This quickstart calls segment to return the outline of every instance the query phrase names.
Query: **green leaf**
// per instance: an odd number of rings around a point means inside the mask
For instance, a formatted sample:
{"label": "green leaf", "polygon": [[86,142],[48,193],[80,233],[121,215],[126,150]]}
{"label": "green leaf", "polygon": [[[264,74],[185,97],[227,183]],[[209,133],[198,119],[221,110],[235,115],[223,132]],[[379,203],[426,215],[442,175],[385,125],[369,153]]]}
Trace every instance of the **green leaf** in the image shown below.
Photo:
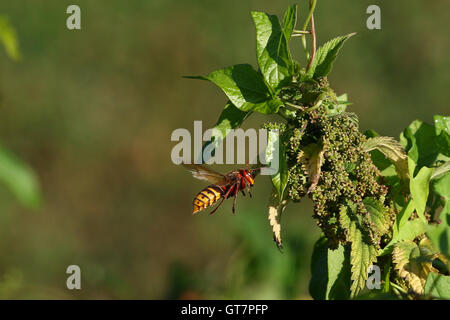
{"label": "green leaf", "polygon": [[393,163],[396,169],[398,175],[401,179],[406,180],[408,179],[408,166],[407,157],[403,148],[394,138],[383,136],[377,136],[368,139],[365,143],[363,143],[362,147],[365,152],[369,152],[375,150],[379,151],[388,159]]}
{"label": "green leaf", "polygon": [[383,269],[383,275],[384,283],[381,291],[383,292],[381,293],[390,293],[391,284],[390,283],[390,274],[392,267],[392,261],[389,257],[386,262]]}
{"label": "green leaf", "polygon": [[[397,176],[396,170],[394,165],[378,150],[373,150],[369,152],[371,153],[370,154],[373,162],[377,168],[381,171],[383,176]],[[384,174],[383,175],[383,170],[389,170]]]}
{"label": "green leaf", "polygon": [[391,137],[381,136],[376,136],[378,137],[369,138],[366,142],[362,144],[363,151],[368,152],[376,149],[383,153],[387,158],[394,162],[398,161],[400,159],[406,159],[406,155],[403,148],[395,139]]}
{"label": "green leaf", "polygon": [[289,174],[287,163],[285,146],[282,140],[282,136],[278,132],[270,131],[268,137],[266,152],[266,163],[271,166],[275,156],[275,152],[277,152],[276,144],[278,147],[278,170],[275,174],[271,175],[273,187],[277,190],[280,201],[284,200],[284,192],[286,188],[288,182]]}
{"label": "green leaf", "polygon": [[[450,172],[448,172],[443,175],[439,177],[432,181],[432,192],[442,199],[442,210],[440,213],[440,217],[441,223],[437,225],[428,225],[427,235],[434,245],[439,251],[445,255],[450,258]],[[439,219],[439,217],[435,217],[435,219]]]}
{"label": "green leaf", "polygon": [[361,231],[357,228],[356,223],[352,223],[350,229],[350,238],[352,239],[351,248],[351,259],[350,259],[352,267],[352,277],[351,296],[354,297],[359,293],[359,291],[365,287],[365,283],[368,277],[368,269],[372,264],[376,262],[377,254],[377,249],[373,246],[366,243],[363,240]]}
{"label": "green leaf", "polygon": [[447,201],[450,200],[450,172],[446,172],[446,173],[435,178],[432,182],[432,188],[433,192],[434,192],[442,197]]}
{"label": "green leaf", "polygon": [[348,250],[345,250],[345,247],[341,245],[335,250],[328,249],[327,240],[323,235],[315,244],[311,262],[311,274],[312,274],[309,286],[310,295],[316,300],[333,299],[348,299],[350,295],[350,264]]}
{"label": "green leaf", "polygon": [[445,155],[446,157],[450,157],[450,118],[449,116],[445,116],[435,115],[434,117],[435,131],[437,138],[436,144],[441,153]]}
{"label": "green leaf", "polygon": [[263,12],[251,12],[252,17],[256,28],[256,45],[257,61],[266,83],[274,92],[276,92],[291,81],[292,75],[292,67],[293,65],[289,50],[288,43],[285,33],[281,26],[277,16],[267,14]]}
{"label": "green leaf", "polygon": [[[426,223],[426,219],[424,214],[429,193],[429,184],[434,168],[428,168],[424,166],[420,170],[416,176],[410,179],[410,188],[411,196],[413,200],[416,211],[420,218]],[[409,159],[409,164],[411,161]]]}
{"label": "green leaf", "polygon": [[349,206],[342,206],[340,212],[340,219],[341,225],[346,231],[347,242],[348,240],[351,244],[351,252],[350,256],[351,268],[351,278],[352,282],[351,289],[351,298],[355,297],[365,286],[365,283],[368,277],[368,268],[376,262],[378,250],[372,245],[366,243],[361,232],[359,223],[352,211],[354,210]]}
{"label": "green leaf", "polygon": [[9,151],[4,148],[0,147],[0,181],[5,184],[7,188],[11,191],[19,202],[23,205],[30,208],[37,208],[41,201],[41,194],[37,178],[32,169],[26,164]]}
{"label": "green leaf", "polygon": [[345,36],[338,37],[331,40],[326,43],[317,50],[315,57],[310,68],[307,73],[307,77],[317,79],[317,78],[326,76],[331,70],[334,62],[340,49],[343,45],[347,39],[356,34],[357,33],[352,33]]}
{"label": "green leaf", "polygon": [[351,104],[348,100],[347,94],[346,93],[339,96],[336,98],[337,102],[336,104],[333,104],[326,106],[327,110],[327,114],[330,116],[335,116],[339,114],[341,114],[345,112],[348,105],[352,105]]}
{"label": "green leaf", "polygon": [[289,6],[285,13],[283,21],[283,31],[288,44],[289,44],[291,37],[297,21],[297,5],[293,5]]}
{"label": "green leaf", "polygon": [[409,219],[415,208],[412,199],[410,199],[397,216],[396,219],[394,226],[393,235],[394,239],[397,235],[399,231]]}
{"label": "green leaf", "polygon": [[443,164],[435,168],[435,169],[431,178],[431,180],[433,180],[440,177],[444,174],[450,171],[450,161],[448,161]]}
{"label": "green leaf", "polygon": [[[185,78],[209,80],[220,87],[235,106],[242,111],[253,111],[256,105],[263,103],[270,99],[270,94],[260,74],[253,69],[251,65],[247,64],[240,64],[212,72],[207,77],[199,76],[188,76]],[[267,107],[261,107],[258,109],[262,110],[267,109]]]}
{"label": "green leaf", "polygon": [[450,300],[450,276],[447,276],[430,272],[427,278],[425,286],[425,295],[430,296],[436,298]]}
{"label": "green leaf", "polygon": [[[369,151],[373,162],[380,171],[383,177],[389,178],[388,183],[394,181],[398,181],[396,172],[395,167],[386,157],[383,153],[376,149]],[[367,130],[364,134],[368,139],[372,138],[379,137],[379,134],[373,130]]]}
{"label": "green leaf", "polygon": [[254,111],[259,112],[265,114],[272,114],[277,113],[280,107],[283,106],[283,102],[280,100],[276,98],[270,100],[255,104],[251,107],[249,111]]}
{"label": "green leaf", "polygon": [[365,207],[369,214],[368,217],[370,221],[377,230],[380,235],[386,234],[390,229],[391,221],[390,223],[389,213],[384,206],[380,201],[374,198],[370,197],[366,197],[363,201]]}
{"label": "green leaf", "polygon": [[429,225],[426,233],[432,242],[435,247],[443,254],[448,258],[450,258],[450,206],[447,201],[446,207],[442,210],[446,213],[441,213],[441,223],[437,225]]}
{"label": "green leaf", "polygon": [[369,129],[365,131],[364,134],[367,138],[371,138],[379,136],[379,135],[375,130]]}
{"label": "green leaf", "polygon": [[[221,113],[217,122],[213,128],[211,140],[207,142],[203,145],[203,151],[208,147],[213,148],[212,153],[214,156],[214,151],[223,141],[230,130],[239,127],[242,123],[252,112],[244,112],[235,107],[231,102],[228,102]],[[204,159],[204,161],[208,161],[210,159]],[[210,147],[211,143],[213,145]]]}
{"label": "green leaf", "polygon": [[427,228],[427,223],[419,219],[415,219],[413,220],[409,220],[404,223],[400,228],[397,235],[393,237],[393,238],[385,247],[379,255],[382,256],[392,252],[393,249],[396,244],[397,243],[404,240],[408,240],[412,241],[413,240],[420,235],[426,232]]}
{"label": "green leaf", "polygon": [[439,168],[437,175],[433,174],[434,167],[438,167],[443,162],[449,161],[450,146],[445,137],[448,133],[448,118],[440,116],[434,116],[436,126],[429,125],[418,120],[414,121],[401,133],[400,142],[408,152],[408,166],[410,178],[410,189],[416,208],[420,217],[424,219],[424,212],[429,193],[429,187],[430,179],[442,174],[445,172],[445,168]]}
{"label": "green leaf", "polygon": [[316,300],[323,300],[327,299],[328,292],[328,250],[327,239],[323,236],[317,240],[314,246],[313,253],[312,253],[310,269],[311,273],[311,277],[309,285],[309,292],[312,298]]}
{"label": "green leaf", "polygon": [[[413,172],[410,176],[414,176],[423,166],[434,167],[437,161],[449,161],[450,145],[442,146],[439,142],[439,138],[442,134],[446,134],[446,132],[428,124],[418,120],[415,120],[404,130],[400,137],[400,142],[404,147],[408,154],[408,157],[413,161],[410,165],[410,173]],[[435,132],[440,132],[439,137]]]}
{"label": "green leaf", "polygon": [[0,16],[0,42],[4,45],[6,52],[11,59],[16,60],[20,60],[21,56],[19,49],[17,38],[15,30],[10,23],[7,17]]}
{"label": "green leaf", "polygon": [[434,119],[434,123],[436,130],[436,134],[439,135],[443,132],[450,134],[450,116],[446,116],[436,115],[432,118]]}
{"label": "green leaf", "polygon": [[[336,98],[339,105],[346,106],[350,104],[352,104],[348,101],[348,97],[347,93],[345,93],[341,95]],[[344,109],[343,111],[345,111]]]}

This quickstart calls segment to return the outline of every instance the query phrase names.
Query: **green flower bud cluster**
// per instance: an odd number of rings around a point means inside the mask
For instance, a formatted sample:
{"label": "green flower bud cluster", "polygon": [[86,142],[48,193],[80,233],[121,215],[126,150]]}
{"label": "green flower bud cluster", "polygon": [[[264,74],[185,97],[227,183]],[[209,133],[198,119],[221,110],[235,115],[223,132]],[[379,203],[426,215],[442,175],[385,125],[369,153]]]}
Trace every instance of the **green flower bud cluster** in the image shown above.
{"label": "green flower bud cluster", "polygon": [[318,81],[319,87],[323,88],[327,88],[329,87],[329,83],[327,77],[322,77],[318,79]]}
{"label": "green flower bud cluster", "polygon": [[267,122],[262,125],[262,128],[267,130],[270,131],[274,130],[278,130],[280,134],[280,136],[283,135],[286,130],[286,124],[278,122]]}
{"label": "green flower bud cluster", "polygon": [[[282,99],[288,99],[290,103],[309,108],[321,92],[330,92],[323,101],[320,107],[308,112],[297,111],[297,115],[288,121],[288,126],[282,129],[289,171],[287,194],[288,199],[297,202],[307,194],[314,203],[314,212],[313,216],[329,241],[329,246],[334,249],[341,243],[346,243],[345,231],[341,226],[339,220],[339,213],[342,206],[352,203],[356,209],[356,214],[362,230],[367,242],[379,247],[383,237],[389,237],[378,230],[371,220],[363,201],[368,196],[378,201],[385,207],[384,211],[389,212],[391,223],[395,218],[395,213],[385,199],[388,189],[378,181],[381,175],[372,161],[370,155],[362,149],[362,144],[366,141],[366,137],[361,133],[353,115],[343,112],[338,114],[330,115],[327,111],[336,104],[334,92],[329,89],[327,80],[324,78],[317,82],[297,88],[290,87],[282,91]],[[323,147],[323,153],[319,155],[321,159],[313,161],[321,161],[319,176],[317,185],[308,192],[312,182],[311,173],[311,164],[305,162],[304,149],[311,144],[317,144]],[[281,126],[272,123],[268,126]]]}
{"label": "green flower bud cluster", "polygon": [[289,87],[283,88],[280,93],[279,96],[283,101],[289,101],[289,102],[297,105],[301,105],[302,103],[303,92],[302,91],[298,86],[291,86]]}

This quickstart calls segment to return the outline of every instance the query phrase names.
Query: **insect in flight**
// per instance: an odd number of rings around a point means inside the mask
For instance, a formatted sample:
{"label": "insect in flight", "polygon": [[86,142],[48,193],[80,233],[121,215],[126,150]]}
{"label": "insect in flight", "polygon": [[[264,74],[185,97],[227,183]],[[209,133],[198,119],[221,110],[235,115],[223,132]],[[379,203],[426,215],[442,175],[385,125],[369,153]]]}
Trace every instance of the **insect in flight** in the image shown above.
{"label": "insect in flight", "polygon": [[245,196],[244,188],[245,190],[246,188],[251,198],[250,188],[254,185],[254,179],[259,172],[261,168],[248,169],[241,169],[230,172],[224,175],[208,168],[202,165],[188,164],[183,164],[193,175],[194,179],[195,178],[213,183],[201,191],[196,195],[193,201],[193,214],[212,206],[218,202],[221,198],[219,205],[209,214],[213,214],[222,204],[224,200],[234,196],[232,211],[234,214],[236,203],[237,195],[240,191]]}

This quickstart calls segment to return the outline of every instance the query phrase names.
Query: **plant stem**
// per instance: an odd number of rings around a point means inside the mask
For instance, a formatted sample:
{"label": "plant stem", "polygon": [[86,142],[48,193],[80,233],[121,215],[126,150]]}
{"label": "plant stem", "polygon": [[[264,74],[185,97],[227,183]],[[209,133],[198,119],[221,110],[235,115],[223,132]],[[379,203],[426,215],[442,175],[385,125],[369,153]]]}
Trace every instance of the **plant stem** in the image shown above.
{"label": "plant stem", "polygon": [[407,292],[402,288],[393,282],[390,282],[390,285],[399,291],[405,294],[407,294]]}
{"label": "plant stem", "polygon": [[288,109],[285,106],[284,108],[280,108],[277,114],[286,120],[287,120],[291,119],[295,117],[296,112]]}
{"label": "plant stem", "polygon": [[[314,19],[314,15],[312,13],[311,18],[311,24],[312,42],[312,54],[308,65],[307,70],[309,70],[312,64],[316,54],[316,35]],[[315,4],[316,0],[314,0],[314,6],[315,8]],[[310,4],[311,2],[311,0],[310,0]]]}
{"label": "plant stem", "polygon": [[312,107],[308,108],[303,111],[304,113],[312,111],[320,107],[326,95],[326,93],[321,93],[317,99],[315,103]]}
{"label": "plant stem", "polygon": [[304,109],[304,108],[298,105],[291,103],[287,101],[283,101],[283,102],[285,105],[296,109],[299,110],[303,111]]}
{"label": "plant stem", "polygon": [[[302,29],[302,30],[306,30],[309,24],[309,23],[313,17],[313,13],[315,9],[316,4],[316,0],[310,0],[310,10],[307,18]],[[308,51],[307,50],[306,42],[306,38],[304,34],[302,37],[302,43],[305,51],[306,57],[309,61],[310,58],[310,55]],[[311,33],[313,33],[313,38],[315,38],[315,30],[311,30]],[[315,51],[314,49],[313,55],[315,55]],[[314,42],[313,45],[315,45]]]}
{"label": "plant stem", "polygon": [[307,34],[311,34],[311,31],[307,30],[293,30],[293,32],[292,36],[297,36],[305,34],[305,35]]}
{"label": "plant stem", "polygon": [[306,59],[310,59],[309,53],[306,46],[306,39],[305,35],[302,35],[302,44],[305,52],[306,58]]}

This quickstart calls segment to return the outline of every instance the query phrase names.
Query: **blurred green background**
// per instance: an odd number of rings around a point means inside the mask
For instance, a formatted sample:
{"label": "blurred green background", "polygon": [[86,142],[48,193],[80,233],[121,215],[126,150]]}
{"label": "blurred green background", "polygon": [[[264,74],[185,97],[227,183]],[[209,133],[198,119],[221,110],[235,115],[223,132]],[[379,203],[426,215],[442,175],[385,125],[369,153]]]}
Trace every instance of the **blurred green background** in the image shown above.
{"label": "blurred green background", "polygon": [[[258,177],[252,198],[239,198],[236,215],[231,215],[231,203],[226,203],[214,216],[190,214],[192,197],[206,184],[195,180],[181,168],[171,163],[170,152],[175,143],[170,141],[171,132],[177,128],[193,129],[193,120],[204,120],[204,129],[214,124],[226,100],[223,94],[210,83],[182,79],[181,75],[202,74],[237,63],[250,63],[256,66],[254,30],[249,11],[258,10],[281,15],[293,1],[121,0],[17,0],[0,2],[0,15],[7,16],[17,32],[22,58],[18,63],[9,59],[2,47],[0,51],[0,142],[36,170],[43,192],[43,205],[35,211],[22,208],[4,186],[0,186],[0,298],[95,298],[151,299],[156,298],[309,298],[310,255],[320,232],[311,216],[312,209],[309,201],[288,207],[282,222],[285,248],[281,254],[273,243],[266,210],[270,187],[268,177]],[[383,134],[398,137],[401,130],[417,117],[430,123],[434,114],[448,114],[450,93],[448,18],[450,1],[385,1],[319,0],[315,16],[319,44],[332,37],[356,31],[358,35],[347,42],[329,79],[338,94],[347,92],[353,104],[349,109],[358,113],[362,131],[371,128]],[[71,3],[81,6],[82,30],[70,32],[66,27],[66,9]],[[72,264],[80,265],[82,274],[82,289],[71,291],[66,288],[66,267]],[[366,9],[371,3],[381,6],[382,30],[366,29]],[[290,44],[296,58],[302,57],[301,42],[296,39]],[[255,114],[243,127],[258,127],[264,118]],[[306,16],[306,3],[299,0],[301,24]],[[217,170],[228,171],[230,166],[215,166]]]}

